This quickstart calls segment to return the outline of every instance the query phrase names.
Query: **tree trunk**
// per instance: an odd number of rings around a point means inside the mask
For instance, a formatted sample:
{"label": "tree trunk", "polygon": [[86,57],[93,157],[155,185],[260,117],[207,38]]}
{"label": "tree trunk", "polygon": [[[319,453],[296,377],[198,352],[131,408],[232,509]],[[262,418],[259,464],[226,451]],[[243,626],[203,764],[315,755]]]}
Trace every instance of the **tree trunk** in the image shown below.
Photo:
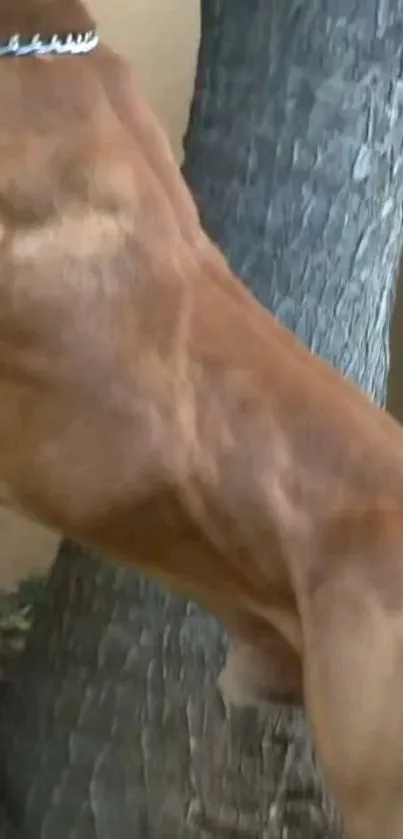
{"label": "tree trunk", "polygon": [[[315,350],[330,359],[379,401],[384,401],[388,366],[388,334],[400,240],[403,187],[401,140],[403,133],[403,0],[286,0],[203,0],[202,44],[183,169],[199,204],[205,226],[258,297]],[[64,541],[50,579],[47,606],[40,610],[24,656],[3,702],[1,739],[4,795],[10,818],[27,839],[254,839],[335,837],[341,835],[340,823],[323,790],[300,712],[275,706],[226,713],[215,685],[227,641],[216,622],[190,603],[170,595],[131,571],[106,564]]]}

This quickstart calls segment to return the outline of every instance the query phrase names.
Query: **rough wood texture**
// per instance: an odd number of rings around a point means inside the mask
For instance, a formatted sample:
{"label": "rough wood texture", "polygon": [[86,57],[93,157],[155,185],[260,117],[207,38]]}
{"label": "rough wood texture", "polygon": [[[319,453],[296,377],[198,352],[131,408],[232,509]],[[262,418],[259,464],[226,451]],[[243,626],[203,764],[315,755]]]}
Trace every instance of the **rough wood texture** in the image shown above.
{"label": "rough wood texture", "polygon": [[71,839],[203,839],[247,839],[280,837],[286,824],[291,836],[338,837],[337,824],[326,833],[328,809],[323,808],[322,789],[299,712],[272,706],[271,713],[250,710],[233,715],[232,732],[215,682],[224,651],[223,637],[215,621],[184,600],[170,597],[144,579],[90,559],[73,544],[64,543],[50,582],[51,599],[37,622],[7,715],[8,725],[15,725],[7,766],[8,776],[7,800],[17,821],[23,800],[26,804],[22,836]]}
{"label": "rough wood texture", "polygon": [[202,27],[202,49],[188,137],[185,174],[201,209],[205,227],[228,256],[233,267],[260,300],[315,351],[334,363],[379,401],[385,400],[388,364],[388,331],[400,245],[403,189],[403,158],[401,144],[403,121],[403,0],[291,0],[285,4],[270,0],[205,0]]}
{"label": "rough wood texture", "polygon": [[[255,293],[314,349],[331,359],[379,401],[384,400],[388,360],[388,332],[400,238],[403,191],[401,140],[403,133],[403,0],[289,0],[204,0],[202,42],[194,103],[187,137],[185,173],[197,198],[206,226]],[[215,684],[226,642],[215,621],[190,604],[166,594],[130,572],[105,565],[70,543],[63,544],[50,581],[48,605],[39,612],[32,636],[2,705],[1,749],[3,796],[11,819],[26,839],[269,839],[299,839],[341,836],[340,824],[333,807],[323,797],[321,782],[300,712],[274,707],[232,713],[229,722]]]}

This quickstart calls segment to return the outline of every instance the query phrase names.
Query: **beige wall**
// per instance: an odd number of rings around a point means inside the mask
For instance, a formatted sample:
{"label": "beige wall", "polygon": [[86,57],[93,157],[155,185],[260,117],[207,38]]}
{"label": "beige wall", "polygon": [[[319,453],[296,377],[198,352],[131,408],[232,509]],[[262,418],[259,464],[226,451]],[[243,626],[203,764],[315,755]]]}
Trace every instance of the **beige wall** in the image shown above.
{"label": "beige wall", "polygon": [[199,0],[110,0],[89,0],[89,4],[94,11],[98,20],[101,34],[110,45],[129,58],[141,79],[149,100],[163,122],[169,133],[176,151],[180,152],[182,134],[187,115],[188,105],[193,83],[199,28]]}
{"label": "beige wall", "polygon": [[[148,97],[168,131],[177,155],[181,155],[181,141],[187,117],[189,99],[191,94],[196,58],[199,23],[199,0],[110,0],[91,0],[90,4],[98,19],[102,36],[112,46],[130,59],[141,79]],[[53,560],[59,539],[57,535],[0,509],[0,586],[10,588],[17,580],[33,570],[46,569]]]}

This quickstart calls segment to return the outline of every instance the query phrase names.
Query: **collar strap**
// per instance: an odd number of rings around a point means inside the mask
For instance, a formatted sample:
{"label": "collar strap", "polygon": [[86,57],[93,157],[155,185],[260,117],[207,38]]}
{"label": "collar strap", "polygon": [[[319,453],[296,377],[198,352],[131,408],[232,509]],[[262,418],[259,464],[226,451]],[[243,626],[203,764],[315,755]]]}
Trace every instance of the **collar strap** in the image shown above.
{"label": "collar strap", "polygon": [[0,42],[0,57],[16,57],[58,55],[57,56],[86,54],[94,50],[99,45],[99,37],[96,31],[92,30],[84,33],[70,33],[66,35],[59,35],[55,34],[47,38],[42,38],[39,34],[35,34],[31,39],[22,40],[18,34],[14,34],[5,42]]}

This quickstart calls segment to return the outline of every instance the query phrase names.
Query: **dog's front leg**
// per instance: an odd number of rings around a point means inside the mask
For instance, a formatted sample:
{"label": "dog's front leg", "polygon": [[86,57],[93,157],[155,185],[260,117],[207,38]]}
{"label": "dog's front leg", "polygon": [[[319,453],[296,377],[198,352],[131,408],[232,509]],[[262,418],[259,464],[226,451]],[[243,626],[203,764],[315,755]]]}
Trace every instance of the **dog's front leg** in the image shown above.
{"label": "dog's front leg", "polygon": [[[336,581],[329,578],[307,604],[304,638],[305,648],[304,663],[305,703],[312,722],[317,748],[328,780],[342,810],[347,834],[352,839],[403,839],[403,614],[398,602],[402,580],[397,576],[388,597],[396,598],[396,606],[391,608],[382,592],[371,586],[366,575],[358,571],[356,575],[341,573]],[[386,559],[383,571],[388,572]]]}

